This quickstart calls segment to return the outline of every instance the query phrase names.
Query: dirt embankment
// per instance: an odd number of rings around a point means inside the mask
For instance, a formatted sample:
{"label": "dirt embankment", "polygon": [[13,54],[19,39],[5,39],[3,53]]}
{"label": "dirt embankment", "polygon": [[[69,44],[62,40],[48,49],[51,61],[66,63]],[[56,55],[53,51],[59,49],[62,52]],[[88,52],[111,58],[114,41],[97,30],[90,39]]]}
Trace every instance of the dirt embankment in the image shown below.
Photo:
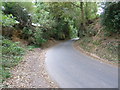
{"label": "dirt embankment", "polygon": [[102,26],[100,24],[99,20],[96,20],[94,23],[88,26],[88,35],[82,38],[79,39],[81,40],[76,41],[74,45],[75,47],[76,48],[81,51],[88,55],[98,59],[104,62],[109,63],[113,65],[118,66],[118,60],[119,62],[118,58],[119,60],[118,55],[118,47],[120,40],[120,38],[119,40],[120,35],[108,35],[108,34],[106,35],[105,31],[104,31]]}
{"label": "dirt embankment", "polygon": [[54,45],[60,42],[57,41],[49,41],[48,44],[50,45],[44,46],[44,49],[38,48],[36,48],[31,51],[27,51],[26,56],[25,54],[24,58],[20,64],[15,67],[11,70],[12,75],[11,78],[7,79],[3,84],[7,86],[9,88],[57,88],[59,87],[50,77],[47,72],[45,68],[45,56],[47,48],[51,46],[52,45]]}

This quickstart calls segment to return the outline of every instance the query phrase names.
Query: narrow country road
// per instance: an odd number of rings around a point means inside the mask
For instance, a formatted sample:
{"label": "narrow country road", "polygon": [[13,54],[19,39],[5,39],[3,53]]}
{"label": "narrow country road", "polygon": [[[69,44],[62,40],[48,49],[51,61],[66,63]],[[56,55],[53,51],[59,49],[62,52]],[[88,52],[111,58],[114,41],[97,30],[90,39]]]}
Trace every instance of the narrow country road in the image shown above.
{"label": "narrow country road", "polygon": [[59,44],[49,49],[46,55],[46,61],[45,61],[48,72],[52,78],[52,79],[56,81],[61,88],[118,88],[118,68],[116,67],[114,67],[108,64],[102,63],[101,61],[97,60],[95,60],[81,53],[75,49],[74,50],[73,43],[75,41],[70,40],[69,41]]}

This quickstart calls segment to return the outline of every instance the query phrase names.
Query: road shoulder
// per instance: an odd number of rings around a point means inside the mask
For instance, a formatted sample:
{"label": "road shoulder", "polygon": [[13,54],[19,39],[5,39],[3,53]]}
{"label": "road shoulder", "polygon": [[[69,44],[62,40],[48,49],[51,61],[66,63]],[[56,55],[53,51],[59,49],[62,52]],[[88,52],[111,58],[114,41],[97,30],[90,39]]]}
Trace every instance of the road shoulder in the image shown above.
{"label": "road shoulder", "polygon": [[106,63],[116,67],[118,67],[118,63],[114,63],[109,61],[110,60],[104,59],[100,57],[94,53],[89,52],[85,50],[81,47],[80,46],[78,42],[76,40],[73,44],[73,47],[77,50],[90,57],[96,60],[100,60],[102,63]]}
{"label": "road shoulder", "polygon": [[48,74],[45,69],[45,55],[46,51],[45,49],[35,48],[34,50],[30,51],[28,51],[21,63],[15,67],[11,70],[12,74],[12,77],[6,80],[3,84],[6,84],[4,85],[8,86],[8,88],[58,88],[58,85],[53,81],[52,80]]}

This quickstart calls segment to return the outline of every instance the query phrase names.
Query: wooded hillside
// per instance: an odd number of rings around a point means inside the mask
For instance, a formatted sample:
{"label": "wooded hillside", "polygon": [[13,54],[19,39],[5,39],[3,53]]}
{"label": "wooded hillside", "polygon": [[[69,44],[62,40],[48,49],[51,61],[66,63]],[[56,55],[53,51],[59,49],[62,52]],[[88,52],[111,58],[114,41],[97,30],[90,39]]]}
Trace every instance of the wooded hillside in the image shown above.
{"label": "wooded hillside", "polygon": [[[40,47],[50,40],[66,40],[78,37],[82,40],[80,44],[82,46],[86,46],[85,49],[93,48],[92,44],[91,46],[91,41],[95,46],[95,52],[99,53],[100,54],[101,53],[101,57],[104,58],[104,55],[102,53],[104,50],[102,52],[97,49],[101,49],[106,48],[107,45],[110,51],[106,52],[107,53],[111,52],[110,53],[111,56],[105,57],[106,60],[106,58],[112,60],[114,60],[112,59],[118,60],[117,55],[118,44],[119,40],[120,30],[120,2],[104,2],[100,3],[96,2],[33,2],[2,2],[2,8],[0,17],[1,17],[0,23],[2,26],[2,33],[0,37],[2,38],[2,46],[0,46],[2,50],[2,62],[1,67],[4,71],[1,70],[0,74],[2,78],[3,78],[1,82],[3,82],[6,78],[10,77],[10,73],[9,72],[10,68],[16,65],[20,62],[21,58],[24,54],[25,51],[23,46],[21,45],[27,45],[25,46],[33,45],[39,47]],[[96,47],[98,44],[100,48]],[[110,47],[111,44],[114,48]],[[100,7],[102,11],[99,10]],[[115,42],[111,42],[114,41],[115,39]],[[107,43],[112,43],[110,44]]]}

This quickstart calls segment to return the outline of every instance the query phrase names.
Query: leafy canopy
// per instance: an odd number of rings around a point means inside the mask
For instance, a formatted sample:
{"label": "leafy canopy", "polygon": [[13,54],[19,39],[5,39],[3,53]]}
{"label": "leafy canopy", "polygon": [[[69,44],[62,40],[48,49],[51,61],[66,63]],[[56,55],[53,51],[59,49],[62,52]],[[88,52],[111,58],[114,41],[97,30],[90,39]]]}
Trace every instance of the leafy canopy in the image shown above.
{"label": "leafy canopy", "polygon": [[116,33],[120,33],[120,2],[114,2],[112,3],[106,3],[106,4],[103,15],[102,16],[102,24],[107,28],[104,30],[108,30],[106,31],[113,33],[111,32]]}

